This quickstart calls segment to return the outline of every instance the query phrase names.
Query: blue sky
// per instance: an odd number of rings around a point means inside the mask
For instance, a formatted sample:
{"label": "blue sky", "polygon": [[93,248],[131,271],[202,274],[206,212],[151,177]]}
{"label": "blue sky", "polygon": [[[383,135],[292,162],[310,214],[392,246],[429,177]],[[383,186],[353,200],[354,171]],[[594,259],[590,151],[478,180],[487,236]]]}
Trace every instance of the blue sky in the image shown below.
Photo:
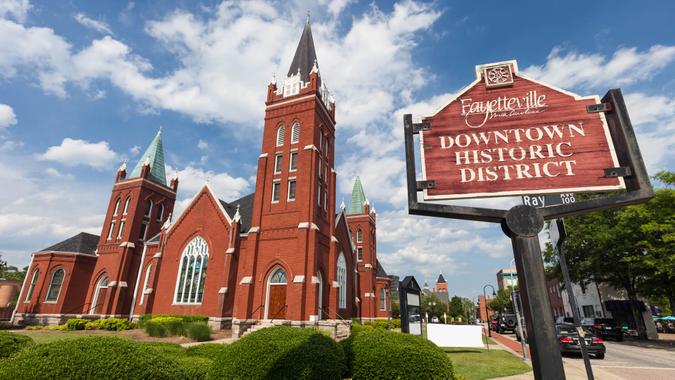
{"label": "blue sky", "polygon": [[[378,256],[390,273],[415,275],[421,282],[432,282],[442,270],[452,293],[470,297],[480,294],[483,284],[496,282],[495,273],[511,261],[511,246],[497,225],[407,216],[406,207],[401,115],[427,115],[474,79],[474,65],[517,58],[520,69],[537,78],[583,95],[600,94],[615,86],[623,89],[649,170],[674,169],[675,135],[675,4],[671,2],[567,2],[543,6],[541,2],[522,2],[517,6],[505,6],[503,2],[421,2],[292,1],[288,2],[148,1],[66,1],[0,0],[0,179],[0,253],[13,265],[27,265],[30,253],[83,230],[98,234],[116,169],[125,158],[134,164],[159,128],[163,127],[169,176],[176,172],[180,180],[178,209],[208,180],[220,197],[226,200],[253,192],[267,84],[275,73],[278,79],[285,75],[309,8],[321,74],[336,98],[338,199],[348,199],[354,177],[360,174],[369,200],[378,210]],[[514,200],[492,199],[488,204],[507,208]]]}

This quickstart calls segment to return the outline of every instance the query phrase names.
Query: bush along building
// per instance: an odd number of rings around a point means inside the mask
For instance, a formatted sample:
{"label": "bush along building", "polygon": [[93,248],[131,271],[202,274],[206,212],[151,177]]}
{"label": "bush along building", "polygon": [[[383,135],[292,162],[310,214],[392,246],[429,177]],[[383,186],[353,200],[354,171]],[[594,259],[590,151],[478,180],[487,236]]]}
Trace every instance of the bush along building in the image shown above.
{"label": "bush along building", "polygon": [[365,198],[360,180],[356,179],[350,208],[335,210],[336,176],[334,169],[335,103],[320,74],[310,25],[306,23],[286,79],[278,85],[274,79],[268,86],[261,153],[258,157],[255,192],[231,202],[221,201],[207,184],[194,197],[180,216],[172,217],[179,182],[177,178],[166,179],[161,129],[156,135],[140,160],[129,175],[125,164],[118,170],[100,236],[83,233],[33,254],[14,317],[14,323],[57,324],[75,316],[136,318],[145,314],[208,315],[211,326],[231,329],[235,337],[256,325],[260,328],[272,324],[309,325],[327,329],[335,336],[348,334],[350,318],[386,318],[390,302],[389,279],[376,256],[376,214]]}

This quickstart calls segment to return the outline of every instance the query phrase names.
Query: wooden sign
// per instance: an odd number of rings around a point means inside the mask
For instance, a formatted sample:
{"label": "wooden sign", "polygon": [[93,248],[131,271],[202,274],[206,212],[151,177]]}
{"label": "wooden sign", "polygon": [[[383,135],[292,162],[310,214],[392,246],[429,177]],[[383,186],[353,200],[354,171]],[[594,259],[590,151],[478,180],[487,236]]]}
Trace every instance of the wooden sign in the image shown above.
{"label": "wooden sign", "polygon": [[526,77],[518,72],[516,60],[476,66],[476,80],[434,114],[423,119],[432,128],[420,132],[421,157],[423,180],[434,181],[435,186],[424,190],[425,200],[450,199],[553,193],[618,190],[624,188],[623,177],[606,178],[603,170],[619,166],[603,112],[589,113],[586,107],[600,103],[599,96],[582,97]]}

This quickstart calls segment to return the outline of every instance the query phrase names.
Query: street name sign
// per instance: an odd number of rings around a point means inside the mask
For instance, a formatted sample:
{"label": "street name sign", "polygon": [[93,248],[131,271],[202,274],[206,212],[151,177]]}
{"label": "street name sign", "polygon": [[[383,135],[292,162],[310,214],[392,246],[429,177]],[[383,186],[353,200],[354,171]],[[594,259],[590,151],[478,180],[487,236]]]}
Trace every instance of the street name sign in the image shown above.
{"label": "street name sign", "polygon": [[609,191],[625,188],[622,176],[605,176],[605,171],[619,166],[604,112],[588,112],[587,107],[601,103],[598,96],[583,97],[527,77],[519,72],[516,60],[497,63],[476,66],[476,79],[434,114],[423,119],[422,124],[429,126],[420,131],[420,146],[423,180],[434,184],[424,189],[424,200],[469,198],[592,191]]}
{"label": "street name sign", "polygon": [[575,203],[576,199],[574,193],[563,193],[561,194],[553,194],[531,195],[524,195],[521,197],[524,205],[531,206],[539,208],[552,206],[557,205]]}

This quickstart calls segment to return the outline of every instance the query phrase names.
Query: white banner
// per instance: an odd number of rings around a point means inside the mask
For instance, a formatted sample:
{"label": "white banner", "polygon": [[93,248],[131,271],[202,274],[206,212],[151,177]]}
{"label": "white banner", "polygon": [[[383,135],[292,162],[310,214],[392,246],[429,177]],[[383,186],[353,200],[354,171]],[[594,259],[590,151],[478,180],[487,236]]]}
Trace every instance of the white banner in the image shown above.
{"label": "white banner", "polygon": [[431,324],[427,324],[427,335],[428,339],[440,347],[484,347],[482,339],[482,326],[478,325],[450,325],[430,323]]}

